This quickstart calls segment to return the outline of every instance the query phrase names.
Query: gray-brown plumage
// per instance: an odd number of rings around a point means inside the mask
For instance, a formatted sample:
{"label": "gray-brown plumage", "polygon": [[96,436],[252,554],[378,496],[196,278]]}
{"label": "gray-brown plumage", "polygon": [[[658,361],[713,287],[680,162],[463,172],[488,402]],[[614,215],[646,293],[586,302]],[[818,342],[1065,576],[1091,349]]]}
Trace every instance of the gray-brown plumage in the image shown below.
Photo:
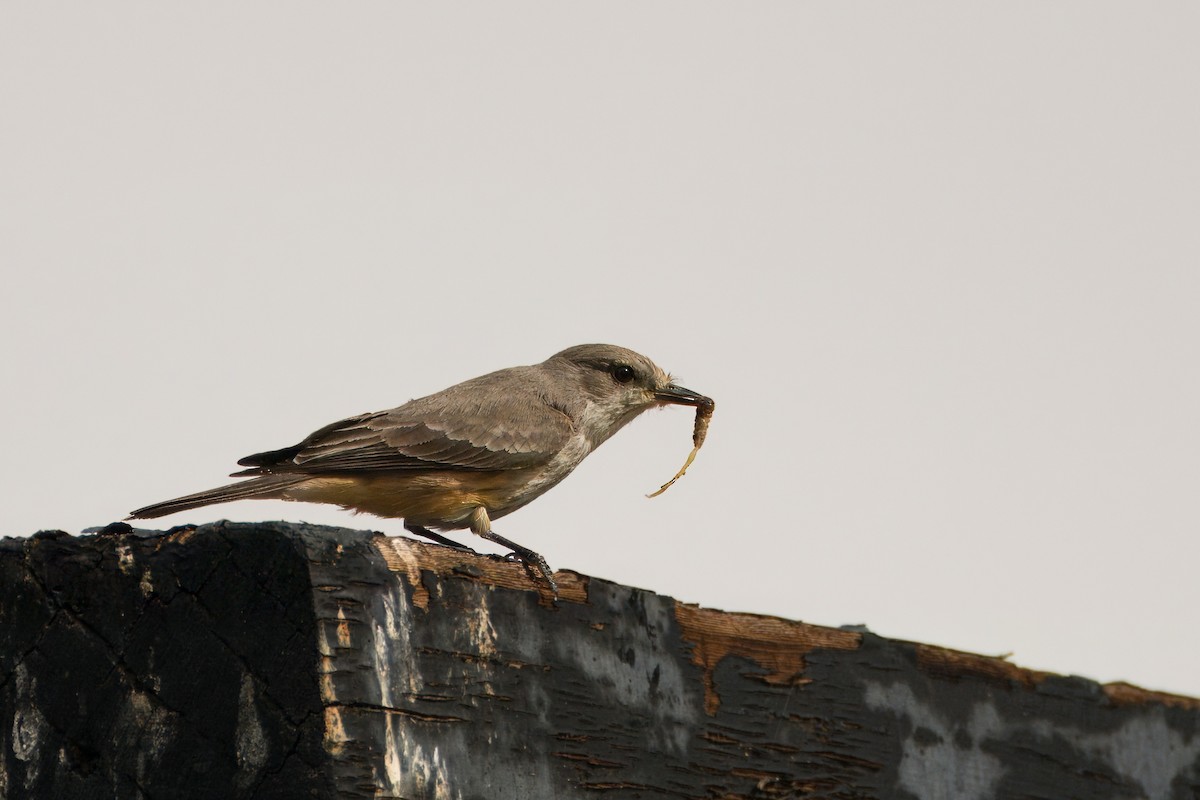
{"label": "gray-brown plumage", "polygon": [[668,404],[696,405],[711,400],[674,384],[670,376],[642,355],[615,345],[589,344],[569,348],[536,365],[513,367],[475,378],[386,411],[358,415],[321,428],[292,447],[247,456],[237,463],[248,468],[232,475],[248,480],[140,508],[129,519],[152,518],[217,503],[253,498],[333,503],[354,511],[404,519],[408,530],[452,546],[462,546],[434,532],[467,528],[510,549],[537,568],[553,588],[554,582],[543,557],[492,532],[490,522],[522,507],[562,480],[593,450],[644,410]]}

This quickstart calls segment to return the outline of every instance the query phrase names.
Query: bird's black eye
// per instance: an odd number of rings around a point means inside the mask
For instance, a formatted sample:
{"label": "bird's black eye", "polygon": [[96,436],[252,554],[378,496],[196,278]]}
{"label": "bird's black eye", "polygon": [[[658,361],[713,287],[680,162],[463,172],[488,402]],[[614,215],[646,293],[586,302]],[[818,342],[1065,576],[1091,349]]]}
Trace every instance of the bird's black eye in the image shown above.
{"label": "bird's black eye", "polygon": [[617,382],[624,384],[629,382],[634,379],[635,375],[634,369],[628,365],[618,364],[613,366],[612,371],[612,375]]}

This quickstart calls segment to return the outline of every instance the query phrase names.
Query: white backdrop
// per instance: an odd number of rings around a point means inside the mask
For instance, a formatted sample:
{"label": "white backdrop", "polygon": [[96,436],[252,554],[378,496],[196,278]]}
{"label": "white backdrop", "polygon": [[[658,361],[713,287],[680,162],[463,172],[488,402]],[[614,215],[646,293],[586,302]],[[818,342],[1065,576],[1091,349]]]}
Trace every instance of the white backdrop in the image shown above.
{"label": "white backdrop", "polygon": [[[643,416],[547,496],[497,525],[497,531],[543,553],[552,564],[721,608],[769,613],[824,624],[865,623],[878,633],[988,653],[1010,652],[1024,665],[1200,695],[1198,608],[1200,271],[1200,6],[1193,3],[586,3],[389,3],[5,3],[0,10],[0,216],[3,534],[104,525],[137,506],[220,484],[241,455],[291,444],[328,421],[393,405],[498,367],[538,361],[571,344],[603,340],[640,350],[718,403],[708,443],[687,476],[660,499],[644,499],[678,467],[690,446],[690,409]],[[168,517],[163,523],[286,518],[401,532],[400,524],[310,505],[246,502]]]}

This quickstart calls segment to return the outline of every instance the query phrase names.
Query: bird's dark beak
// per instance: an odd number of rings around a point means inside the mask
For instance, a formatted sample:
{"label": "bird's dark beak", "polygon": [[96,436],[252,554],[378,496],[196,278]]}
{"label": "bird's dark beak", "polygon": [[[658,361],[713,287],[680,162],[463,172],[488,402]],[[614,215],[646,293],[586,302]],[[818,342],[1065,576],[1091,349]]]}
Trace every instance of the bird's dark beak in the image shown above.
{"label": "bird's dark beak", "polygon": [[675,404],[695,406],[712,403],[711,399],[691,390],[672,384],[655,391],[655,396],[660,402]]}

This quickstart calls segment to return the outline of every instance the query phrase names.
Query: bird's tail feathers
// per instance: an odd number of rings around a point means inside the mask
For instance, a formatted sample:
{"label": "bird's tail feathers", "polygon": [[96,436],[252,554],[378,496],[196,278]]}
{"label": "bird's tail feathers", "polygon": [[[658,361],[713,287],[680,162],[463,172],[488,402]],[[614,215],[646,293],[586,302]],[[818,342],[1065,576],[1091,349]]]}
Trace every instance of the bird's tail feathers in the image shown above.
{"label": "bird's tail feathers", "polygon": [[268,499],[279,496],[279,491],[305,481],[307,476],[285,475],[270,475],[227,485],[139,508],[131,513],[126,519],[149,519],[204,506],[251,498]]}

